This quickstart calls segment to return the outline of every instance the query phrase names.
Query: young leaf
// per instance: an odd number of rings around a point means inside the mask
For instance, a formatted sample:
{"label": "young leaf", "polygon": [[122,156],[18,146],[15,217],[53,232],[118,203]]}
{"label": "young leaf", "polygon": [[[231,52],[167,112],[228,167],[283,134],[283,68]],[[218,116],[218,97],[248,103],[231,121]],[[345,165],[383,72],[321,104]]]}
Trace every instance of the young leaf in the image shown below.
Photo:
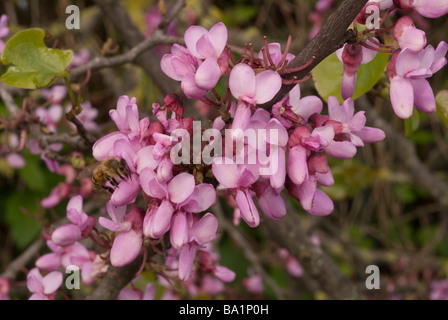
{"label": "young leaf", "polygon": [[[336,96],[340,103],[342,103],[341,91],[343,70],[343,65],[337,57],[336,53],[333,53],[324,60],[312,70],[313,79],[317,90],[320,96],[327,102],[329,96]],[[357,78],[355,90],[353,97],[354,100],[369,91],[381,78],[388,63],[389,55],[385,53],[378,52],[375,58],[367,64],[361,65],[357,73]]]}
{"label": "young leaf", "polygon": [[9,85],[21,88],[30,89],[34,89],[40,87],[46,87],[52,84],[57,77],[69,75],[66,69],[73,60],[73,52],[70,50],[62,50],[49,48],[44,44],[45,33],[44,29],[34,28],[21,31],[17,33],[6,42],[1,58],[2,65],[9,65],[8,69],[0,78],[0,80]]}

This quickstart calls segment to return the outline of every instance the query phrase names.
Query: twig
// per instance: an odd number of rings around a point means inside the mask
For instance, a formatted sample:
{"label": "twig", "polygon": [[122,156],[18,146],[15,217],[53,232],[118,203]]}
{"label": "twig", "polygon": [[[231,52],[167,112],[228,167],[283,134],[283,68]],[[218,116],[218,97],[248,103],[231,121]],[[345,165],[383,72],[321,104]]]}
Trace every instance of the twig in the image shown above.
{"label": "twig", "polygon": [[115,300],[117,297],[121,289],[127,285],[136,275],[140,268],[142,263],[142,256],[140,256],[129,264],[123,267],[118,268],[118,267],[109,266],[108,270],[105,276],[100,283],[92,293],[85,300]]}
{"label": "twig", "polygon": [[91,71],[100,69],[113,67],[127,63],[131,63],[135,61],[141,54],[153,47],[160,44],[171,44],[178,43],[183,44],[183,39],[178,37],[168,36],[165,35],[159,31],[155,31],[152,35],[141,42],[125,53],[109,58],[100,56],[96,57],[91,60],[86,64],[78,66],[72,69],[70,73],[71,78],[75,77],[86,72],[90,69]]}
{"label": "twig", "polygon": [[183,0],[177,0],[176,2],[170,9],[163,17],[162,23],[160,23],[159,28],[161,30],[167,31],[166,30],[171,22],[172,21],[176,18],[179,13],[184,7],[187,1]]}
{"label": "twig", "polygon": [[15,279],[18,273],[22,271],[22,267],[26,266],[32,259],[36,257],[36,255],[43,246],[45,242],[42,238],[39,238],[31,245],[19,256],[15,259],[8,265],[6,269],[0,276],[0,278],[4,277],[11,280]]}

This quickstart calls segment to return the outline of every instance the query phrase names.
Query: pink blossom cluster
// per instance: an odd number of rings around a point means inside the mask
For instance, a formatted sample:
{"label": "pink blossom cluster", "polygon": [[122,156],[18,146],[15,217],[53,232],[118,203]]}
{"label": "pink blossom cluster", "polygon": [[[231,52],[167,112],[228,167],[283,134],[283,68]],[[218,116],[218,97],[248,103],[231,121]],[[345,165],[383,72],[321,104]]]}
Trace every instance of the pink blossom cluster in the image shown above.
{"label": "pink blossom cluster", "polygon": [[[195,178],[191,173],[182,171],[173,165],[170,156],[170,149],[179,142],[170,135],[172,131],[181,128],[191,132],[192,118],[183,119],[183,107],[169,96],[165,100],[166,106],[154,105],[154,111],[159,121],[150,123],[148,118],[139,119],[138,109],[136,99],[123,96],[118,99],[116,110],[111,110],[110,115],[119,129],[99,139],[93,146],[93,155],[99,162],[112,157],[125,159],[129,172],[129,176],[119,180],[116,186],[108,185],[114,190],[106,207],[110,219],[100,217],[99,224],[110,231],[119,232],[113,243],[110,254],[111,264],[115,266],[123,266],[133,261],[140,252],[144,238],[155,240],[160,238],[169,232],[169,237],[172,248],[176,250],[179,258],[178,269],[178,277],[182,280],[187,280],[190,276],[197,250],[201,248],[215,238],[218,226],[216,217],[210,213],[199,215],[215,203],[216,195],[215,188],[209,183],[196,183]],[[127,206],[134,203],[141,190],[147,204],[145,209],[134,206],[127,213]],[[167,118],[168,112],[172,112],[173,117]]]}
{"label": "pink blossom cluster", "polygon": [[[47,237],[46,243],[51,252],[43,255],[36,260],[34,268],[27,273],[27,284],[29,291],[33,293],[29,299],[32,300],[55,300],[58,288],[62,285],[63,275],[59,270],[74,266],[80,269],[82,281],[87,285],[93,284],[97,279],[99,275],[107,271],[108,266],[105,260],[92,250],[88,250],[85,246],[78,241],[89,236],[94,226],[95,221],[93,217],[88,216],[82,209],[83,198],[79,195],[71,198],[67,206],[67,218],[71,223],[65,224],[58,227]],[[42,276],[42,271],[47,274]]]}
{"label": "pink blossom cluster", "polygon": [[[414,106],[427,114],[435,111],[434,95],[427,79],[447,64],[448,43],[442,42],[435,49],[427,43],[424,31],[417,29],[409,16],[403,16],[395,23],[393,34],[398,47],[385,46],[376,38],[383,33],[367,29],[361,42],[348,43],[336,53],[344,67],[340,102],[334,95],[328,98],[327,109],[317,96],[302,96],[299,79],[286,80],[284,75],[306,68],[313,60],[298,68],[287,69],[294,56],[288,52],[291,42],[289,38],[283,52],[279,43],[268,43],[256,54],[251,45],[237,62],[227,46],[227,29],[223,23],[217,23],[208,30],[199,26],[190,26],[184,36],[186,47],[176,44],[161,58],[161,68],[168,77],[180,82],[185,97],[200,101],[204,108],[214,109],[219,115],[209,125],[218,133],[214,140],[200,145],[204,148],[219,143],[223,150],[232,149],[230,153],[215,155],[213,162],[195,165],[173,162],[173,151],[186,136],[192,137],[195,130],[193,118],[184,116],[182,97],[167,94],[162,105],[154,102],[153,111],[156,121],[140,116],[136,98],[120,95],[115,108],[108,113],[118,129],[96,140],[91,151],[98,162],[117,161],[126,163],[121,173],[107,177],[99,187],[111,194],[106,206],[107,216],[99,216],[98,223],[83,210],[83,198],[91,189],[71,197],[67,206],[67,223],[53,229],[47,240],[51,252],[39,258],[35,268],[28,273],[27,283],[33,299],[53,299],[63,280],[59,268],[75,265],[81,269],[84,284],[92,284],[109,266],[122,267],[132,262],[142,253],[146,258],[148,247],[166,240],[169,246],[164,263],[166,272],[157,279],[166,287],[167,298],[172,298],[169,279],[175,278],[183,281],[191,296],[203,293],[214,295],[223,291],[223,283],[235,280],[235,273],[219,263],[219,256],[212,250],[218,231],[218,220],[209,210],[222,196],[234,210],[234,223],[238,224],[241,219],[252,228],[259,226],[263,218],[259,210],[269,219],[280,220],[288,213],[282,195],[287,194],[298,200],[304,210],[316,216],[330,215],[334,209],[333,201],[319,186],[329,187],[335,183],[327,157],[349,159],[355,156],[359,147],[382,140],[386,137],[382,130],[366,126],[365,111],[356,112],[353,98],[359,66],[371,62],[379,51],[393,53],[387,71],[390,81],[390,96],[394,111],[401,118],[410,118]],[[74,170],[46,157],[36,141],[30,141],[29,146],[32,153],[40,153],[50,170],[65,176],[66,180],[55,188],[41,204],[48,209],[73,194]],[[37,117],[53,134],[62,115],[62,101],[67,93],[63,86],[42,92],[48,103],[34,110]],[[432,18],[445,14],[439,10],[446,1],[403,1],[369,2],[389,14],[398,8]],[[155,299],[155,288],[148,284],[144,291],[132,287],[121,290],[119,299]],[[86,101],[79,119],[88,130],[95,130],[97,111]],[[279,254],[291,276],[302,276],[301,265],[286,251],[280,249]],[[263,289],[260,277],[251,272],[243,284],[249,291],[259,292]],[[284,84],[295,86],[286,96],[267,109],[259,107],[274,99]],[[85,247],[80,241],[89,237],[106,250],[101,256]],[[267,133],[254,142],[244,135],[249,131]],[[333,1],[318,1],[319,11],[332,7]],[[365,10],[356,18],[355,25],[366,24]],[[255,157],[255,162],[250,161],[252,155],[266,155],[267,162]],[[215,89],[218,84],[225,87],[222,96]],[[54,144],[50,148],[60,150],[61,144]],[[226,135],[225,130],[231,130],[232,135]],[[43,277],[40,270],[49,272]]]}
{"label": "pink blossom cluster", "polygon": [[[433,113],[437,110],[433,91],[427,79],[429,78],[447,64],[446,54],[448,50],[448,44],[442,40],[435,49],[432,45],[427,45],[426,33],[416,27],[411,17],[406,15],[399,18],[393,26],[393,35],[396,45],[387,45],[380,42],[377,37],[389,31],[391,27],[381,28],[387,16],[397,10],[415,13],[427,18],[438,18],[448,13],[448,2],[444,0],[424,1],[399,0],[369,1],[356,19],[354,25],[357,31],[357,25],[365,25],[366,29],[362,32],[362,40],[351,43],[347,43],[337,51],[338,57],[344,68],[341,93],[342,98],[346,99],[353,96],[355,90],[357,73],[361,64],[367,64],[375,58],[377,52],[386,52],[393,55],[387,67],[387,72],[390,82],[390,99],[395,114],[402,119],[406,119],[412,116],[414,106],[419,110],[425,113]],[[373,6],[378,7],[378,11],[385,11],[384,15],[379,24],[379,30],[367,25],[368,16],[365,10]]]}
{"label": "pink blossom cluster", "polygon": [[[363,111],[355,114],[353,100],[349,97],[341,107],[334,97],[329,98],[329,115],[320,115],[324,105],[318,97],[300,97],[300,88],[297,84],[289,95],[273,106],[271,113],[256,106],[270,101],[278,92],[284,82],[281,77],[287,65],[295,57],[286,50],[282,52],[279,43],[265,44],[256,57],[252,54],[237,62],[230,58],[234,63],[233,67],[226,62],[220,66],[228,65],[228,90],[222,101],[227,107],[226,111],[231,117],[231,123],[226,123],[221,116],[216,118],[212,127],[219,130],[229,129],[233,132],[264,129],[269,133],[264,141],[260,141],[254,145],[248,142],[241,148],[225,158],[216,157],[212,165],[213,175],[220,184],[219,189],[226,189],[235,204],[235,214],[242,218],[250,227],[257,227],[260,222],[260,215],[253,199],[257,197],[259,207],[268,218],[276,220],[281,219],[287,212],[281,193],[285,188],[285,183],[290,194],[299,200],[305,210],[316,215],[327,215],[333,211],[333,202],[317,185],[331,186],[334,181],[326,159],[327,155],[342,159],[352,158],[356,153],[356,147],[384,139],[384,134],[381,130],[365,126],[366,120]],[[186,58],[203,48],[203,42],[214,42],[214,35],[218,29],[221,36],[218,41],[226,37],[226,32],[221,23],[211,27],[209,34],[201,29],[201,41],[189,28],[185,34],[185,42],[191,45],[181,50]],[[168,76],[176,80],[183,80],[176,76],[189,68],[188,59],[181,59],[173,53],[165,56],[162,60],[162,68]],[[195,97],[213,106],[213,101],[204,97],[206,88],[213,88],[222,72],[215,72],[214,68],[202,67],[200,75],[200,79],[210,79],[202,89],[201,94]],[[275,168],[271,170],[261,163],[238,162],[238,157],[246,157],[252,153],[263,152],[276,161]],[[188,90],[183,89],[187,97],[191,97]],[[224,144],[232,144],[235,142],[224,140]],[[278,139],[272,139],[271,133],[276,135]],[[195,52],[192,43],[196,43]],[[236,100],[231,102],[231,95]],[[174,45],[173,50],[179,47]]]}

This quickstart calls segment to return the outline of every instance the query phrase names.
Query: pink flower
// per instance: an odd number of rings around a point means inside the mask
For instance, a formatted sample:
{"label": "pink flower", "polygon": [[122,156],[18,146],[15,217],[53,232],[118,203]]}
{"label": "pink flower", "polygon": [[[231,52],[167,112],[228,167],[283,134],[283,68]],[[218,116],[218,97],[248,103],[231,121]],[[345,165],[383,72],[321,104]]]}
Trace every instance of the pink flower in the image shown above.
{"label": "pink flower", "polygon": [[47,240],[47,246],[50,248],[52,252],[43,255],[38,258],[35,263],[36,267],[42,270],[49,271],[53,271],[58,270],[62,266],[62,262],[65,258],[66,254],[71,251],[71,246],[62,247],[57,245],[53,242],[51,240]]}
{"label": "pink flower", "polygon": [[185,42],[188,49],[178,45],[172,45],[171,54],[167,54],[162,57],[161,63],[161,67],[165,74],[177,81],[182,81],[181,85],[182,89],[187,96],[192,99],[198,99],[202,97],[206,91],[213,88],[224,73],[228,67],[228,56],[226,51],[224,51],[227,40],[227,30],[224,24],[220,22],[211,27],[209,31],[200,26],[192,26],[186,30],[184,37]]}
{"label": "pink flower", "polygon": [[[275,66],[278,66],[281,61],[283,57],[283,52],[282,52],[280,43],[269,43],[268,46],[270,57]],[[287,53],[286,58],[286,59],[288,63],[292,61],[293,60],[295,56],[291,53]],[[260,50],[258,57],[260,59],[264,59],[263,52],[263,50]]]}
{"label": "pink flower", "polygon": [[444,279],[445,280],[440,280],[432,281],[431,284],[430,300],[448,300],[448,280]]}
{"label": "pink flower", "polygon": [[278,250],[278,254],[285,262],[287,270],[290,275],[294,277],[301,277],[303,274],[303,269],[299,262],[298,262],[286,249],[282,248]]}
{"label": "pink flower", "polygon": [[16,169],[22,168],[26,165],[25,160],[20,154],[14,153],[10,153],[5,157],[7,162],[10,167]]}
{"label": "pink flower", "polygon": [[289,188],[289,194],[293,197],[299,201],[304,210],[314,215],[321,216],[328,215],[332,213],[334,209],[334,205],[331,199],[321,190],[317,188],[318,178],[316,175],[310,177],[299,185],[295,184],[291,184]]}
{"label": "pink flower", "polygon": [[99,224],[108,229],[114,232],[119,232],[112,245],[110,256],[111,264],[117,267],[121,267],[130,263],[137,257],[141,249],[143,241],[143,233],[142,231],[144,211],[136,206],[126,215],[126,206],[114,207],[110,200],[107,204],[107,210],[111,220],[101,217],[99,219]]}
{"label": "pink flower", "polygon": [[[338,58],[343,64],[344,69],[342,81],[341,95],[343,99],[346,99],[353,96],[355,90],[356,82],[357,72],[361,64],[367,64],[375,58],[377,52],[373,50],[364,47],[358,44],[345,44],[342,48],[336,51]],[[370,46],[377,47],[377,45],[371,41],[367,40],[367,42]]]}
{"label": "pink flower", "polygon": [[387,68],[387,72],[390,80],[390,93],[391,103],[395,113],[399,117],[404,119],[408,118],[412,115],[414,106],[424,113],[433,113],[436,109],[436,105],[433,91],[429,83],[426,79],[430,77],[444,66],[448,62],[445,56],[448,49],[448,44],[443,41],[435,49],[430,45],[418,52],[406,48],[395,53]]}
{"label": "pink flower", "polygon": [[52,234],[51,239],[56,245],[63,246],[68,246],[81,239],[88,236],[93,227],[95,222],[93,217],[89,217],[82,209],[83,200],[81,196],[78,195],[71,198],[67,206],[67,217],[73,224],[65,224],[55,229]]}
{"label": "pink flower", "polygon": [[232,130],[239,129],[245,131],[250,120],[251,112],[251,108],[257,104],[262,104],[272,99],[279,90],[282,84],[281,76],[277,72],[270,70],[264,71],[257,75],[251,67],[245,64],[240,63],[235,66],[230,73],[229,82],[229,87],[233,96],[238,99],[237,107],[232,124]]}
{"label": "pink flower", "polygon": [[282,82],[280,75],[276,71],[268,70],[264,71],[256,75],[253,69],[248,65],[240,63],[235,66],[232,70],[229,77],[229,87],[231,92],[234,97],[248,105],[253,106],[267,102],[273,98],[280,89]]}
{"label": "pink flower", "polygon": [[448,13],[448,0],[395,0],[394,3],[400,8],[407,11],[416,11],[423,16],[429,18],[437,18],[442,16]]}
{"label": "pink flower", "polygon": [[261,276],[255,273],[253,269],[249,269],[248,272],[249,277],[245,278],[242,280],[242,284],[249,292],[254,294],[258,294],[262,293],[264,289],[263,280]]}
{"label": "pink flower", "polygon": [[85,64],[89,61],[90,54],[88,50],[85,48],[83,48],[78,51],[79,52],[74,53],[72,62],[67,69],[68,70],[70,70],[75,67],[78,66]]}
{"label": "pink flower", "polygon": [[404,16],[399,18],[394,27],[393,35],[395,39],[398,43],[401,49],[409,48],[415,51],[419,51],[423,49],[426,45],[426,37],[425,32],[421,30],[416,28],[412,20],[409,16]]}
{"label": "pink flower", "polygon": [[9,282],[7,278],[0,278],[0,301],[3,300],[10,300],[9,295],[10,287]]}
{"label": "pink flower", "polygon": [[[328,100],[328,109],[330,120],[339,122],[342,125],[336,124],[334,125],[336,135],[343,135],[356,147],[364,146],[364,143],[369,143],[382,141],[385,137],[384,133],[381,129],[373,128],[365,126],[366,120],[365,113],[364,111],[360,111],[355,114],[354,102],[351,98],[347,99],[341,106],[335,97],[331,96]],[[337,144],[339,149],[341,145],[337,140],[329,144]],[[332,152],[335,148],[331,148]],[[328,153],[328,148],[326,150]]]}
{"label": "pink flower", "polygon": [[30,300],[54,300],[56,297],[56,292],[61,285],[63,280],[62,273],[55,271],[51,272],[43,277],[37,268],[32,268],[29,272],[27,276],[27,286],[29,290],[33,293],[29,299]]}
{"label": "pink flower", "polygon": [[61,120],[63,114],[63,110],[61,105],[57,104],[52,104],[48,109],[41,107],[36,108],[35,113],[35,114],[44,125],[52,132],[56,132],[56,127],[57,123]]}
{"label": "pink flower", "polygon": [[249,188],[258,178],[259,175],[258,170],[252,171],[245,165],[237,165],[233,160],[226,158],[215,158],[212,167],[213,174],[220,184],[225,188],[230,190],[233,196],[236,201],[241,213],[241,216],[250,227],[255,227],[259,225],[260,219],[258,211],[253,201]]}
{"label": "pink flower", "polygon": [[189,230],[188,235],[188,242],[182,245],[179,255],[179,269],[178,273],[179,279],[183,281],[187,280],[190,276],[197,247],[200,247],[206,244],[215,239],[218,226],[218,222],[215,216],[210,213],[206,213],[202,218],[195,222],[193,224]]}
{"label": "pink flower", "polygon": [[118,129],[123,133],[127,135],[130,140],[136,139],[139,141],[144,138],[147,129],[149,125],[149,120],[148,116],[140,120],[139,121],[139,116],[138,107],[136,103],[136,98],[134,97],[130,99],[128,96],[120,96],[117,102],[117,108],[109,111],[109,114],[111,118],[115,123]]}

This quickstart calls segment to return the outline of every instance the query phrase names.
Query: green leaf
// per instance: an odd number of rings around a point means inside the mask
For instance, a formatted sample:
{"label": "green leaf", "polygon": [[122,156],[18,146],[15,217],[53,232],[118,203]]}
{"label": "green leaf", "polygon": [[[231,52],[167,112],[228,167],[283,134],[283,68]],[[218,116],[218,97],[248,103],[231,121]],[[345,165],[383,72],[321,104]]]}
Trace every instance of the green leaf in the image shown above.
{"label": "green leaf", "polygon": [[448,90],[443,90],[439,91],[435,98],[436,100],[437,111],[440,117],[444,123],[447,128],[448,126]]}
{"label": "green leaf", "polygon": [[73,52],[69,50],[50,49],[44,44],[45,32],[43,29],[35,28],[21,31],[17,33],[7,41],[1,56],[1,61],[3,65],[9,65],[8,69],[0,78],[0,80],[9,85],[16,87],[28,89],[34,89],[40,87],[46,87],[52,84],[57,77],[67,76],[69,72],[65,70],[73,60]]}
{"label": "green leaf", "polygon": [[[335,96],[342,103],[341,91],[343,70],[343,64],[339,60],[335,52],[333,53],[316,66],[312,71],[312,75],[315,83],[316,88],[320,96],[327,102],[330,96]],[[353,99],[356,99],[370,90],[382,77],[389,60],[389,54],[378,52],[375,58],[368,64],[361,65],[358,71],[356,85]]]}
{"label": "green leaf", "polygon": [[26,248],[32,241],[36,239],[39,234],[41,225],[38,221],[26,215],[20,208],[24,208],[31,213],[36,213],[36,199],[34,199],[27,194],[23,193],[12,193],[7,200],[5,210],[5,219],[10,231],[17,249],[22,250]]}

